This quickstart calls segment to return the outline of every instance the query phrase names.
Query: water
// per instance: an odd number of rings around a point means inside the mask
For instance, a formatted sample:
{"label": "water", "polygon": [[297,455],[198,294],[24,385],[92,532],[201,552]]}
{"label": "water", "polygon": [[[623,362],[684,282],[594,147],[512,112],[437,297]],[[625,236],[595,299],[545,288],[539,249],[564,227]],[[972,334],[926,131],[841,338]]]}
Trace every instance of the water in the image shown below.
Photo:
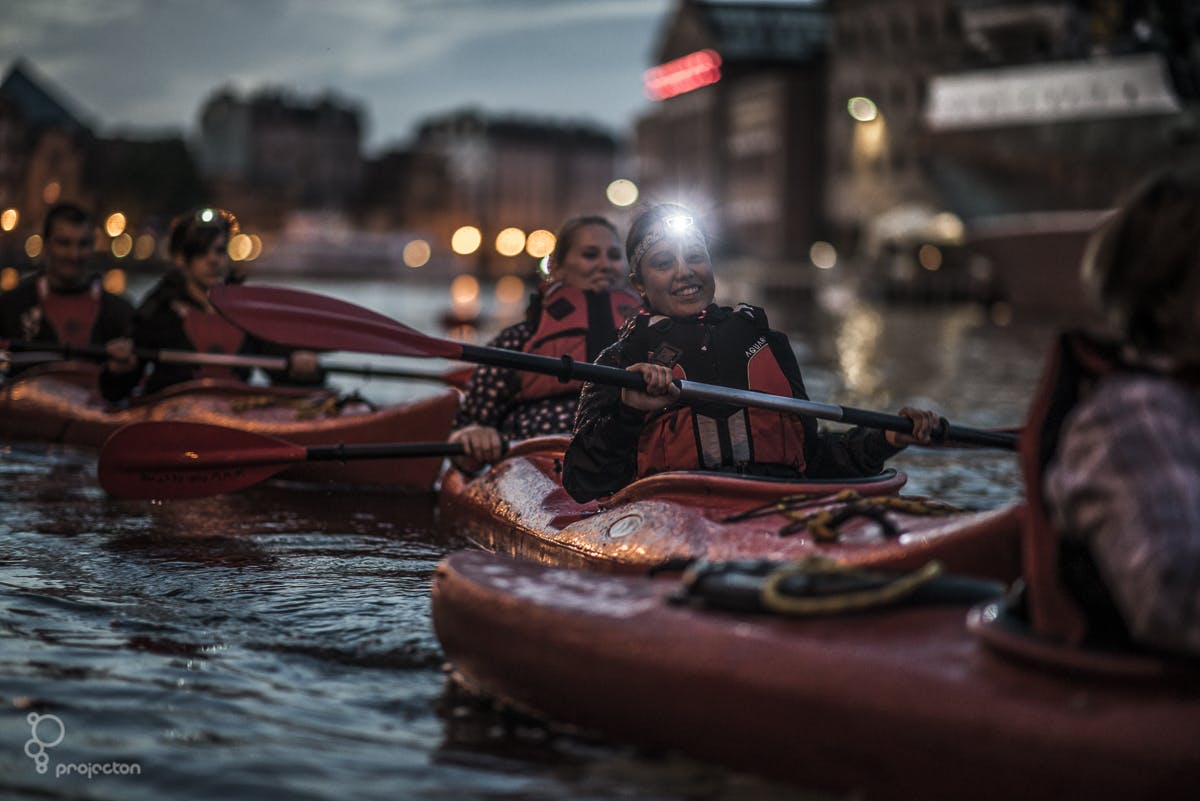
{"label": "water", "polygon": [[[439,558],[465,544],[438,524],[432,497],[259,488],[226,497],[161,503],[112,501],[97,487],[90,453],[0,442],[0,704],[0,788],[5,798],[102,799],[664,799],[746,799],[758,801],[797,797],[796,790],[673,755],[642,753],[627,745],[564,735],[462,700],[445,688],[441,653],[429,620],[428,580]],[[1043,326],[994,327],[974,309],[880,311],[852,304],[837,311],[770,309],[774,323],[793,335],[812,398],[890,412],[905,404],[934,405],[957,423],[982,427],[1020,423],[1050,331]],[[985,508],[1011,501],[1020,492],[1015,458],[1002,452],[910,450],[892,462],[910,473],[909,492],[934,494],[958,505]],[[334,281],[308,287],[347,298],[431,332],[444,304],[441,290]],[[394,401],[432,391],[429,387],[338,381],[380,401]],[[35,730],[44,748],[46,773],[37,773]],[[344,356],[346,364],[382,360]]]}

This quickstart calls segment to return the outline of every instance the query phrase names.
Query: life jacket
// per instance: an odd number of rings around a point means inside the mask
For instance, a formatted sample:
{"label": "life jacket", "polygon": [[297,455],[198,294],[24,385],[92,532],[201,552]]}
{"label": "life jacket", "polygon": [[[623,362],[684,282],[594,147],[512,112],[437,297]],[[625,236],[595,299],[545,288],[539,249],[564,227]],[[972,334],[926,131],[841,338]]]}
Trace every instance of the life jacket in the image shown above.
{"label": "life jacket", "polygon": [[1057,453],[1063,424],[1069,412],[1088,396],[1102,376],[1122,368],[1117,346],[1096,341],[1077,331],[1062,334],[1049,356],[1020,441],[1020,457],[1026,492],[1022,539],[1024,603],[1034,634],[1071,645],[1090,643],[1113,646],[1128,646],[1131,640],[1116,605],[1084,543],[1061,537],[1053,526],[1043,490],[1044,472]]}
{"label": "life jacket", "polygon": [[51,290],[47,279],[44,275],[37,280],[37,289],[40,306],[59,343],[79,347],[89,344],[92,331],[99,316],[103,290],[99,281],[93,281],[87,289],[78,292],[60,293]]}
{"label": "life jacket", "polygon": [[[185,334],[196,352],[207,353],[235,354],[240,351],[245,339],[245,333],[217,313],[209,313],[176,300],[171,306],[181,318]],[[205,365],[196,370],[195,377],[234,380],[240,380],[240,377],[232,367]]]}
{"label": "life jacket", "polygon": [[[709,402],[674,405],[649,417],[638,442],[637,477],[669,470],[703,469],[742,472],[751,465],[772,465],[801,476],[805,469],[803,426],[797,416],[775,411]],[[670,366],[675,378],[792,397],[792,386],[769,345],[766,315],[760,307],[742,306],[732,309],[711,306],[692,320],[683,321],[640,313],[626,337],[626,352],[637,362],[644,361]]]}
{"label": "life jacket", "polygon": [[[615,341],[619,330],[629,316],[639,308],[641,301],[637,296],[623,290],[597,292],[555,283],[544,292],[534,332],[523,348],[524,352],[558,358],[569,356],[573,361],[592,362],[601,351]],[[583,383],[580,379],[564,382],[553,376],[525,372],[521,374],[519,398],[529,400],[579,393]]]}

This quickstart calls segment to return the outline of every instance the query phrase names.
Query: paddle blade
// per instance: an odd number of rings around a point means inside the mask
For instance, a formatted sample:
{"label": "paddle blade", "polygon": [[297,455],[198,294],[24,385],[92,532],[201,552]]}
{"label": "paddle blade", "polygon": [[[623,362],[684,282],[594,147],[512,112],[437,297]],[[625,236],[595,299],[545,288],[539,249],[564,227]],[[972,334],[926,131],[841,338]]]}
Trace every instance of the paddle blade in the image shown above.
{"label": "paddle blade", "polygon": [[208,296],[220,313],[240,328],[260,338],[292,347],[316,350],[339,350],[391,355],[458,359],[463,354],[461,344],[428,336],[378,313],[344,301],[305,291],[274,287],[230,285],[213,287]]}
{"label": "paddle blade", "polygon": [[98,478],[105,491],[113,497],[131,499],[179,499],[203,497],[238,490],[266,480],[295,463],[306,461],[306,448],[276,438],[230,428],[200,423],[161,421],[146,421],[123,426],[110,436],[99,455]]}

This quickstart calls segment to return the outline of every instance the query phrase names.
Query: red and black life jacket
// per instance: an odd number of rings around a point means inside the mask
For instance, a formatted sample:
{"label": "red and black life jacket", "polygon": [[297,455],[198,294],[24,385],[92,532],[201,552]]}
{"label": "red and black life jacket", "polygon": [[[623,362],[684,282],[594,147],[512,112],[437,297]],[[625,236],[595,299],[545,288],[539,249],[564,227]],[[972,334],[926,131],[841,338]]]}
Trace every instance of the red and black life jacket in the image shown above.
{"label": "red and black life jacket", "polygon": [[[677,404],[649,418],[638,442],[637,477],[669,470],[697,469],[739,471],[751,465],[772,465],[800,475],[805,471],[804,429],[800,418],[781,412],[716,403]],[[758,307],[740,306],[734,310],[713,306],[693,320],[683,321],[641,313],[626,338],[626,354],[632,354],[635,360],[671,365],[675,378],[792,397],[792,386],[769,345],[766,314]]]}
{"label": "red and black life jacket", "polygon": [[1117,345],[1097,341],[1077,331],[1063,334],[1050,354],[1020,442],[1020,457],[1026,492],[1026,502],[1022,541],[1025,605],[1033,631],[1043,637],[1073,645],[1089,642],[1122,647],[1130,643],[1129,633],[1085,543],[1060,536],[1052,524],[1043,489],[1045,470],[1057,453],[1063,424],[1070,411],[1089,395],[1102,377],[1123,367]]}
{"label": "red and black life jacket", "polygon": [[[194,350],[201,353],[237,354],[241,349],[245,339],[245,333],[217,313],[205,311],[182,302],[175,301],[171,304],[177,314],[181,317],[184,331]],[[232,367],[205,365],[195,371],[195,377],[234,380],[240,380],[240,377]]]}
{"label": "red and black life jacket", "polygon": [[103,289],[99,281],[94,281],[83,291],[64,293],[52,291],[45,276],[38,278],[37,287],[39,302],[46,320],[52,329],[58,342],[75,347],[80,347],[90,343],[92,331],[99,316]]}
{"label": "red and black life jacket", "polygon": [[[641,301],[637,296],[623,290],[596,292],[556,283],[547,288],[542,297],[540,314],[531,337],[523,348],[524,352],[559,358],[567,356],[576,361],[592,362],[603,349],[612,344],[625,320],[639,308]],[[526,372],[521,374],[520,398],[526,400],[580,393],[583,381],[562,382],[557,377]]]}

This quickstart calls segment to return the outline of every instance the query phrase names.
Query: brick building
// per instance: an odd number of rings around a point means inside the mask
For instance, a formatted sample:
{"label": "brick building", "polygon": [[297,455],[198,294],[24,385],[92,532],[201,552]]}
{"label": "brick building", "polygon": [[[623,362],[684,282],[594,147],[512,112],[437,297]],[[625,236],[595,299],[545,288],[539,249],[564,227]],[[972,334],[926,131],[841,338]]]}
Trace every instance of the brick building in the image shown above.
{"label": "brick building", "polygon": [[[646,75],[646,92],[657,103],[637,123],[636,154],[642,197],[648,202],[681,200],[704,214],[715,247],[734,273],[741,269],[765,271],[759,282],[803,283],[811,243],[823,235],[823,192],[826,125],[826,17],[820,4],[764,3],[753,4],[699,0],[682,0],[663,28]],[[746,258],[744,263],[732,264],[734,256]]]}

